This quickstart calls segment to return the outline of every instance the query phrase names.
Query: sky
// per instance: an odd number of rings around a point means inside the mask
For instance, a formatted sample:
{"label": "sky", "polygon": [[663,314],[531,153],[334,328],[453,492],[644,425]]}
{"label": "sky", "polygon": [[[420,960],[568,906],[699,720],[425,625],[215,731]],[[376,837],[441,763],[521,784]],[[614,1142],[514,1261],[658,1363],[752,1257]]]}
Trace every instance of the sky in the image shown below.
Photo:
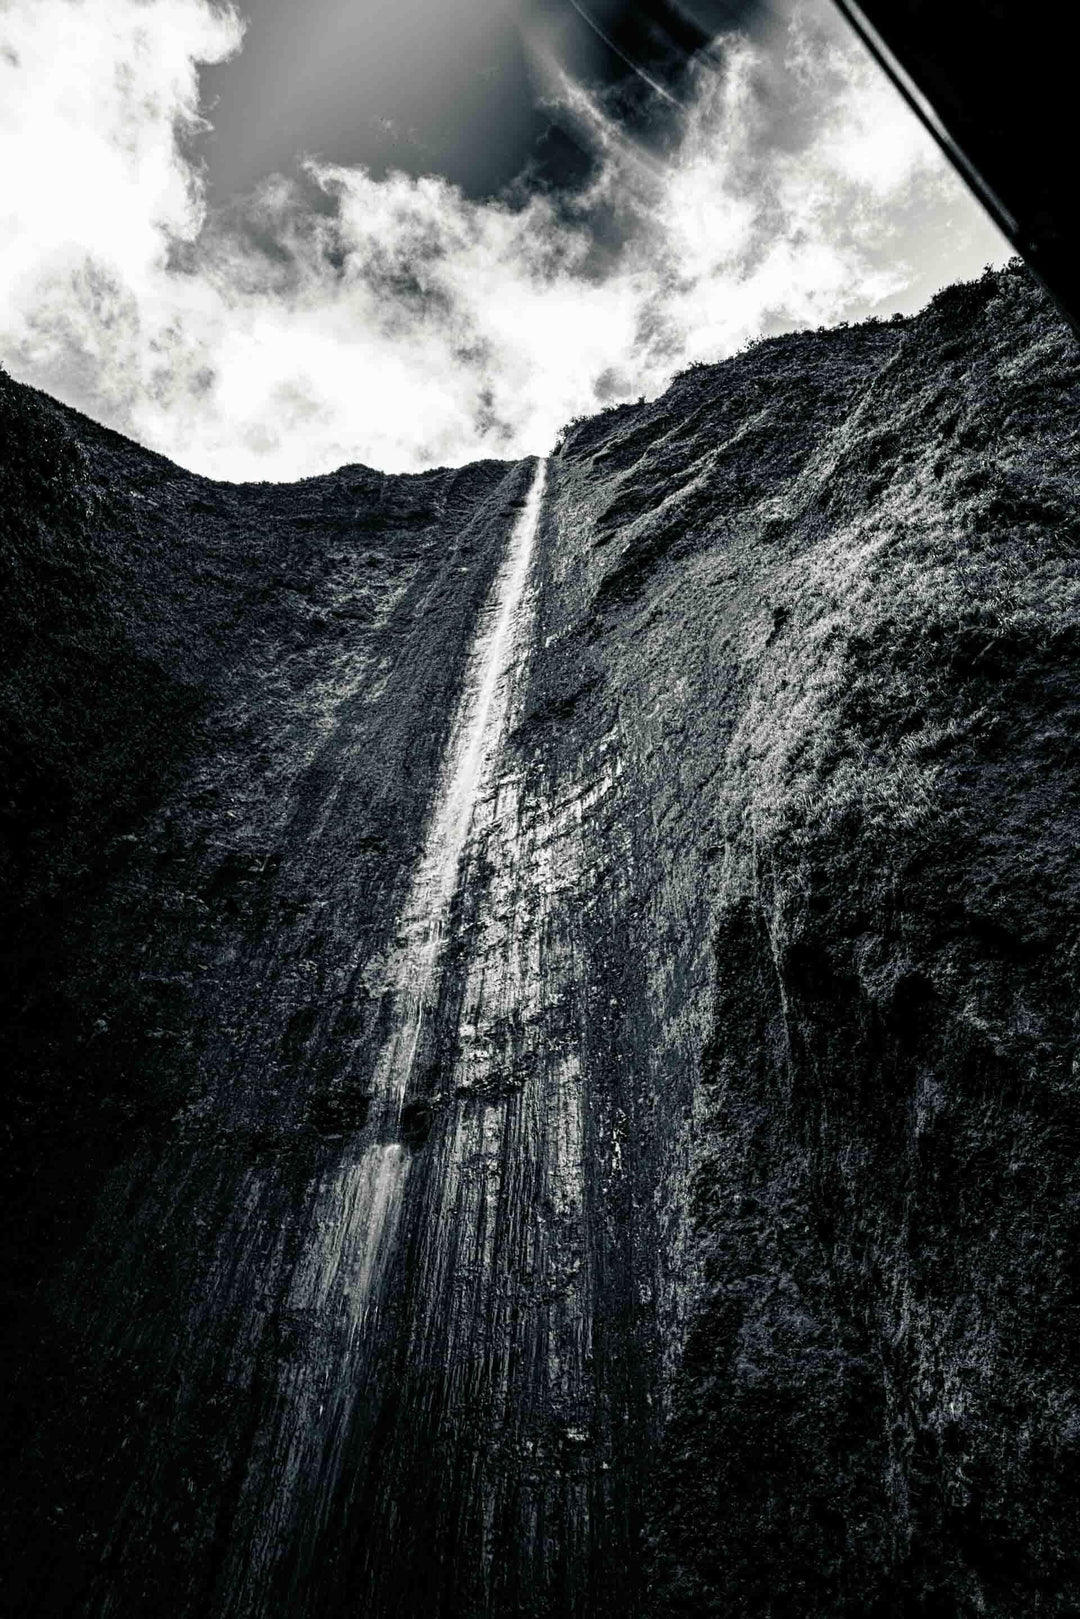
{"label": "sky", "polygon": [[1011,251],[828,1],[824,0],[522,0],[252,0],[238,11],[200,0],[0,0],[0,361],[8,371],[193,470],[227,480],[300,478],[358,461],[390,472],[546,452],[561,424],[619,401],[654,396],[689,362],[724,358],[762,335],[917,309],[941,286],[1005,260]]}

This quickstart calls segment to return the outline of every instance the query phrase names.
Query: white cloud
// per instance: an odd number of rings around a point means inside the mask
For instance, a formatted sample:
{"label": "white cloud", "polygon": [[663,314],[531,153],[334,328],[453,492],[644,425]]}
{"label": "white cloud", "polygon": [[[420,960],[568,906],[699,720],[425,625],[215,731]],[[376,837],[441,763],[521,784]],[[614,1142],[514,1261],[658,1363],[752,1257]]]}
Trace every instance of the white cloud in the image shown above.
{"label": "white cloud", "polygon": [[[201,0],[0,0],[0,169],[7,179],[0,209],[0,354],[12,371],[195,469],[228,478],[292,478],[357,460],[392,470],[544,450],[564,420],[619,398],[656,392],[680,364],[723,356],[762,331],[855,318],[878,306],[911,308],[939,286],[1006,252],[890,87],[817,6],[800,4],[770,53],[739,47],[699,71],[693,100],[663,158],[635,147],[581,88],[564,82],[559,95],[598,155],[596,181],[571,209],[539,194],[523,205],[471,202],[444,181],[308,165],[332,208],[311,209],[297,183],[278,178],[230,215],[206,218],[198,171],[185,155],[198,119],[198,67],[240,47],[240,23]],[[594,227],[602,215],[609,234],[599,254]]]}

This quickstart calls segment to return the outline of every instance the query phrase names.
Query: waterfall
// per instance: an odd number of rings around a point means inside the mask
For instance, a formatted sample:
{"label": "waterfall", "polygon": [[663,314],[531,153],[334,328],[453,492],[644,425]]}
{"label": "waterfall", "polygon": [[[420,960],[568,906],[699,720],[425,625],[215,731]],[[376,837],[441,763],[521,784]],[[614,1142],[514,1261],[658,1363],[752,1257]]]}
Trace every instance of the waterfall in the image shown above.
{"label": "waterfall", "polygon": [[355,1170],[365,1215],[353,1305],[364,1314],[372,1288],[392,1246],[409,1169],[409,1155],[393,1137],[398,1130],[425,1020],[437,998],[441,954],[447,939],[448,916],[479,790],[497,757],[509,701],[509,680],[522,601],[532,558],[546,475],[546,463],[541,459],[511,536],[469,655],[461,697],[440,772],[421,857],[398,928],[397,943],[388,974],[395,1003],[394,1027],[376,1065],[371,1127],[377,1138],[367,1146]]}
{"label": "waterfall", "polygon": [[446,941],[448,916],[479,791],[497,757],[510,695],[508,676],[512,664],[521,607],[533,553],[546,476],[546,462],[540,461],[520,515],[512,530],[507,551],[482,614],[481,625],[470,652],[460,701],[440,773],[420,861],[399,924],[397,946],[388,971],[396,1005],[395,1028],[377,1063],[373,1111],[382,1130],[392,1132],[398,1123],[414,1066],[424,1020],[437,994],[441,950]]}
{"label": "waterfall", "polygon": [[[380,1401],[379,1347],[393,1341],[393,1322],[383,1322],[395,1301],[387,1297],[412,1158],[402,1130],[402,1117],[425,1026],[438,998],[449,915],[477,802],[496,764],[507,718],[523,605],[545,486],[546,464],[541,460],[513,529],[468,657],[463,688],[442,763],[420,858],[401,915],[386,976],[393,1007],[392,1028],[375,1066],[372,1105],[363,1135],[349,1144],[313,1194],[307,1231],[287,1299],[290,1317],[310,1324],[306,1352],[281,1389],[270,1466],[262,1481],[250,1480],[262,1501],[251,1513],[255,1538],[232,1568],[233,1609],[241,1615],[268,1615],[280,1612],[279,1572],[292,1544],[316,1545],[344,1470],[354,1415],[361,1400],[373,1415]],[[302,1609],[303,1593],[291,1597]]]}

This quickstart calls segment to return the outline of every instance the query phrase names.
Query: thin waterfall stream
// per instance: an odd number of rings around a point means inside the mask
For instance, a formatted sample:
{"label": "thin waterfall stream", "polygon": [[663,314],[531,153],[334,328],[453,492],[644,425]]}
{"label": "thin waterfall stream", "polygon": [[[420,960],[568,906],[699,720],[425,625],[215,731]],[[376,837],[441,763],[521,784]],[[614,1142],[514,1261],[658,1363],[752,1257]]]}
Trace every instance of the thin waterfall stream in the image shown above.
{"label": "thin waterfall stream", "polygon": [[388,975],[396,1009],[393,1029],[376,1066],[370,1126],[377,1137],[366,1149],[358,1171],[366,1192],[367,1225],[357,1302],[365,1309],[377,1261],[392,1244],[409,1168],[409,1156],[399,1139],[402,1110],[414,1070],[424,1020],[437,993],[441,957],[447,940],[447,920],[479,791],[497,755],[507,713],[510,671],[544,490],[546,463],[540,460],[522,510],[513,526],[505,557],[493,585],[467,665],[462,698],[454,720],[421,857],[398,930],[398,944]]}
{"label": "thin waterfall stream", "polygon": [[453,723],[421,857],[403,912],[396,952],[387,972],[398,1009],[393,1033],[384,1048],[376,1068],[373,1116],[383,1130],[397,1127],[416,1056],[422,1023],[437,984],[440,956],[446,940],[447,920],[479,790],[498,752],[509,701],[508,673],[512,664],[521,607],[534,548],[546,474],[546,462],[540,461],[522,510],[512,530],[505,557],[492,588],[466,668],[463,694]]}
{"label": "thin waterfall stream", "polygon": [[323,1532],[343,1469],[354,1415],[362,1405],[378,1408],[378,1362],[389,1283],[413,1156],[403,1136],[402,1119],[426,1021],[437,1003],[451,907],[477,802],[497,761],[510,703],[512,673],[523,627],[523,606],[545,487],[546,463],[540,460],[484,608],[468,661],[419,861],[402,912],[385,979],[393,1007],[392,1029],[374,1068],[370,1113],[362,1135],[350,1143],[314,1192],[305,1241],[290,1285],[289,1317],[308,1323],[307,1349],[281,1389],[276,1418],[277,1437],[269,1473],[248,1482],[261,1497],[254,1543],[233,1567],[235,1609],[244,1615],[280,1612],[280,1571],[290,1558],[290,1545],[314,1546]]}

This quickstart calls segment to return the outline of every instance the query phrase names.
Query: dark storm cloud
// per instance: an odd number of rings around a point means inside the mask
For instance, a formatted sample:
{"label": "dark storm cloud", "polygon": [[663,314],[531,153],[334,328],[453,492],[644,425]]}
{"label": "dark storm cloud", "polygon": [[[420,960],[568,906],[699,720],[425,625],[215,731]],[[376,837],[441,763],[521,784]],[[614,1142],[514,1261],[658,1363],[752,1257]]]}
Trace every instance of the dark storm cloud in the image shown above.
{"label": "dark storm cloud", "polygon": [[377,7],[350,0],[251,0],[243,9],[249,23],[244,51],[204,74],[205,91],[213,103],[213,131],[202,145],[214,198],[246,192],[273,172],[294,172],[298,158],[307,153],[333,164],[362,165],[378,175],[394,168],[412,174],[439,172],[473,196],[489,194],[512,179],[542,136],[548,120],[536,107],[515,9],[487,0],[401,0]]}
{"label": "dark storm cloud", "polygon": [[201,143],[213,199],[246,192],[274,172],[294,173],[301,154],[335,164],[361,165],[373,172],[440,173],[474,199],[495,194],[525,171],[548,185],[575,184],[582,178],[582,152],[565,138],[551,140],[552,119],[539,96],[530,47],[539,39],[552,46],[566,71],[597,93],[622,97],[624,115],[643,123],[657,120],[656,90],[678,102],[695,57],[720,35],[740,33],[763,38],[776,21],[775,7],[762,0],[696,0],[685,6],[666,0],[453,0],[399,0],[394,6],[358,4],[355,0],[249,0],[242,8],[248,24],[244,51],[203,74],[213,126]]}

